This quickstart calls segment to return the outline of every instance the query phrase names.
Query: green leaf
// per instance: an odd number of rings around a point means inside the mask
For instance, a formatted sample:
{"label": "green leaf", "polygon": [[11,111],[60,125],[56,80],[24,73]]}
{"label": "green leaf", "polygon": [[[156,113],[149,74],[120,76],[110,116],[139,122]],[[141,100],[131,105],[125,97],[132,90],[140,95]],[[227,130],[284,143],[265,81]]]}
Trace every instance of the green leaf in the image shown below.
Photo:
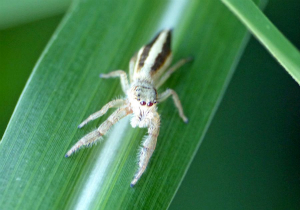
{"label": "green leaf", "polygon": [[[246,40],[246,30],[218,0],[192,1],[183,1],[176,13],[169,8],[178,9],[172,2],[156,0],[150,2],[145,0],[120,2],[116,0],[112,1],[82,0],[75,3],[69,11],[53,36],[37,64],[24,90],[0,144],[0,207],[7,209],[166,209],[174,196],[203,138],[240,56]],[[171,99],[159,105],[161,116],[161,130],[155,151],[147,170],[135,187],[130,189],[130,184],[137,167],[137,151],[143,137],[146,133],[146,129],[132,129],[128,118],[115,125],[109,135],[100,143],[92,148],[82,150],[68,159],[64,158],[64,154],[79,138],[99,125],[109,114],[79,130],[76,126],[90,114],[98,110],[110,100],[121,95],[119,80],[103,80],[98,77],[99,73],[106,72],[116,69],[127,69],[130,58],[139,48],[153,37],[159,28],[171,26],[175,28],[173,41],[174,61],[189,56],[195,57],[193,63],[187,64],[175,73],[159,91],[169,87],[175,90],[179,96],[186,114],[189,118],[189,124],[183,124]]]}
{"label": "green leaf", "polygon": [[293,78],[300,85],[300,53],[280,32],[268,19],[251,0],[239,1],[241,0],[222,0],[223,2],[248,28],[259,40],[270,52],[287,71]]}

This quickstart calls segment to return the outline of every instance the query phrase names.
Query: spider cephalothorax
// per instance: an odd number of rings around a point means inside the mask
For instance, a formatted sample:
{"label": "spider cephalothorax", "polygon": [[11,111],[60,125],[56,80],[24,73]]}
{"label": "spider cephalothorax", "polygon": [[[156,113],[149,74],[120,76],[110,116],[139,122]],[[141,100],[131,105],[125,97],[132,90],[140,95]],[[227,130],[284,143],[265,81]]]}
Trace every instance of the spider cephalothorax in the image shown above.
{"label": "spider cephalothorax", "polygon": [[171,95],[179,113],[185,123],[189,119],[185,116],[178,96],[174,90],[168,89],[160,94],[157,93],[157,89],[168,79],[173,72],[191,59],[183,59],[179,61],[172,67],[167,70],[172,58],[171,47],[171,30],[163,30],[148,44],[143,47],[134,55],[130,61],[130,84],[128,83],[127,74],[122,70],[118,70],[105,74],[100,74],[100,78],[120,77],[123,91],[126,95],[126,98],[113,100],[108,103],[99,111],[91,115],[77,127],[81,128],[90,121],[100,117],[107,112],[108,108],[119,107],[116,111],[95,130],[83,137],[69,150],[65,156],[68,157],[80,148],[84,146],[92,144],[98,140],[101,136],[105,135],[112,125],[127,115],[132,114],[131,123],[132,127],[148,127],[148,134],[143,142],[139,155],[139,168],[130,186],[134,186],[144,172],[155,148],[160,126],[160,118],[157,112],[157,103],[163,101]]}
{"label": "spider cephalothorax", "polygon": [[142,82],[138,82],[141,84],[133,84],[133,86],[130,90],[130,92],[128,95],[132,94],[133,95],[135,100],[139,102],[139,104],[143,106],[145,105],[149,107],[153,106],[152,105],[157,103],[157,92],[153,85],[148,83],[144,82],[144,85]]}

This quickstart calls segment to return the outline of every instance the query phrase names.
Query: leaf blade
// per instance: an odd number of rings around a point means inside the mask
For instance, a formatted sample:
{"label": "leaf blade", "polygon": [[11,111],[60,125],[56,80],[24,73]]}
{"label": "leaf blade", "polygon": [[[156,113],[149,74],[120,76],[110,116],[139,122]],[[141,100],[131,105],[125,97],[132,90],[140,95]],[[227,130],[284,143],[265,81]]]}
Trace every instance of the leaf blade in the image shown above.
{"label": "leaf blade", "polygon": [[256,6],[253,2],[248,0],[246,1],[226,0],[222,0],[225,5],[241,20],[258,39],[268,50],[275,58],[286,70],[299,85],[300,83],[300,53],[280,32]]}
{"label": "leaf blade", "polygon": [[[183,124],[170,99],[158,108],[162,116],[162,127],[157,148],[147,171],[134,189],[128,187],[135,171],[137,149],[146,130],[131,129],[125,119],[113,128],[118,131],[113,131],[101,145],[80,152],[70,159],[64,159],[63,156],[69,147],[81,136],[97,125],[99,121],[94,122],[82,130],[76,131],[77,125],[87,116],[120,92],[118,81],[103,81],[98,78],[99,71],[108,71],[115,68],[125,68],[130,57],[139,47],[151,38],[151,32],[158,23],[158,19],[143,23],[154,14],[160,15],[165,5],[155,1],[150,9],[145,2],[127,4],[116,7],[113,1],[102,3],[100,12],[95,1],[82,2],[73,8],[48,46],[25,90],[1,144],[0,162],[0,168],[3,169],[5,164],[12,164],[13,170],[1,175],[1,188],[7,191],[0,196],[5,199],[0,202],[3,206],[18,207],[24,209],[46,209],[50,206],[54,208],[79,208],[78,201],[86,195],[83,191],[89,180],[98,175],[104,176],[105,183],[100,185],[101,189],[97,188],[88,206],[92,209],[116,209],[120,208],[135,209],[145,208],[154,209],[168,207],[203,137],[228,82],[245,36],[245,31],[229,12],[224,12],[223,6],[217,1],[194,1],[187,6],[188,16],[182,19],[175,31],[174,50],[175,60],[192,54],[195,58],[194,63],[188,64],[173,75],[171,80],[164,85],[175,89],[179,95],[185,109],[191,120],[187,126]],[[111,166],[101,173],[92,174],[97,167],[97,159],[104,160],[100,157],[106,153],[112,158],[110,162],[105,163]],[[9,157],[7,150],[14,152],[14,158],[10,160],[3,157]],[[220,26],[219,22],[226,17],[231,21]],[[16,206],[13,201],[15,192],[20,198]],[[239,28],[235,38],[229,28]],[[20,176],[22,188],[14,180]],[[126,132],[119,134],[119,140],[113,137],[121,130]],[[112,11],[112,7],[116,14],[110,14],[104,11]],[[120,34],[124,35],[128,39],[119,39]],[[201,20],[195,28],[194,20]],[[8,141],[13,135],[18,135],[15,139]],[[111,21],[109,25],[104,24],[107,20]],[[124,25],[127,21],[134,24]],[[146,19],[137,19],[143,15]],[[140,7],[133,11],[133,6]],[[36,202],[25,202],[32,199]],[[202,8],[200,13],[196,8]],[[226,52],[228,46],[232,47]],[[120,13],[123,18],[119,18]]]}

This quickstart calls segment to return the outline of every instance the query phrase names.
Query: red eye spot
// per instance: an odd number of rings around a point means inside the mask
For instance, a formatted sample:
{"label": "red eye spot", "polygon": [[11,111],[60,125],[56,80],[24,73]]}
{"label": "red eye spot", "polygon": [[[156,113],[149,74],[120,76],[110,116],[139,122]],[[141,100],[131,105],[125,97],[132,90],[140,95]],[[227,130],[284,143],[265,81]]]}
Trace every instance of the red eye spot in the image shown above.
{"label": "red eye spot", "polygon": [[152,102],[148,102],[147,105],[148,106],[150,107],[154,104]]}
{"label": "red eye spot", "polygon": [[140,104],[142,105],[146,105],[146,102],[145,101],[141,101]]}

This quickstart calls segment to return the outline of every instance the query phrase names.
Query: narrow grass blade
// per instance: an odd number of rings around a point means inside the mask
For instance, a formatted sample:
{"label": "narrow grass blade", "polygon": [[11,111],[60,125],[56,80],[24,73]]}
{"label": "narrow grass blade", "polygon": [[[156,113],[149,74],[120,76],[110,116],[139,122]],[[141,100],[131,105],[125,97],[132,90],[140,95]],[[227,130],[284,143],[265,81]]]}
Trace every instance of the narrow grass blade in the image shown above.
{"label": "narrow grass blade", "polygon": [[258,39],[270,52],[287,71],[293,78],[300,85],[300,53],[280,32],[268,19],[251,0],[242,0],[244,1],[236,0],[222,0],[225,5],[239,18]]}
{"label": "narrow grass blade", "polygon": [[2,0],[0,10],[0,30],[7,28],[37,20],[48,17],[58,14],[63,14],[71,4],[71,0],[53,0],[49,1],[29,0],[24,1],[6,0]]}

